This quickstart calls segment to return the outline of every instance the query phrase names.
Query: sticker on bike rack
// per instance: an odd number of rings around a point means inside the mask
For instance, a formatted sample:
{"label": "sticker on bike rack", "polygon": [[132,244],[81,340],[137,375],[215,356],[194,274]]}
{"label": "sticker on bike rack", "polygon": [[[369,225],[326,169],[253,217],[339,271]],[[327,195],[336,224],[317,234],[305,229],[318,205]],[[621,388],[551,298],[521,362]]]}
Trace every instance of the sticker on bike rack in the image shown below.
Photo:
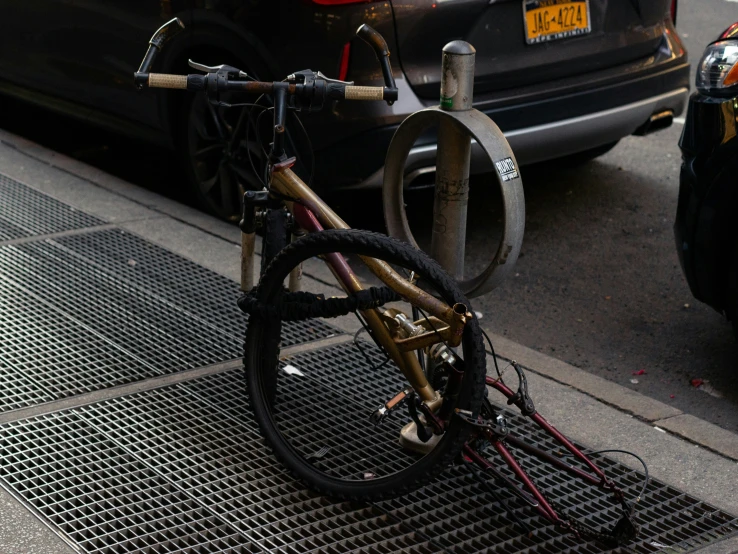
{"label": "sticker on bike rack", "polygon": [[295,367],[291,365],[285,365],[282,369],[284,370],[283,371],[289,375],[294,375],[303,376],[305,375],[302,371]]}
{"label": "sticker on bike rack", "polygon": [[503,182],[505,182],[519,177],[519,173],[514,161],[510,156],[499,161],[494,162],[497,170]]}

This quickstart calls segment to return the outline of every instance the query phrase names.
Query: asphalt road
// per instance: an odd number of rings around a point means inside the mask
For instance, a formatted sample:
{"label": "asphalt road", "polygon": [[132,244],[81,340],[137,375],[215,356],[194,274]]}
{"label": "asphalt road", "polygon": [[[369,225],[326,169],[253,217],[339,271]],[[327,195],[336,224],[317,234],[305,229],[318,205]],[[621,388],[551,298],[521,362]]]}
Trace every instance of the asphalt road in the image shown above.
{"label": "asphalt road", "polygon": [[[677,144],[682,125],[646,137],[628,137],[605,156],[579,167],[546,166],[522,168],[527,207],[526,236],[515,276],[497,290],[473,303],[487,329],[734,431],[738,431],[738,350],[728,323],[717,313],[692,298],[678,264],[672,230],[677,197],[680,156]],[[180,187],[168,177],[169,155],[50,115],[5,101],[0,126],[134,182],[182,199]],[[737,0],[679,0],[678,28],[694,65],[707,43],[738,17]],[[474,271],[491,256],[491,243],[498,233],[501,214],[497,193],[481,178],[473,179],[467,254],[469,271]],[[377,192],[335,195],[330,200],[353,226],[383,229]],[[420,241],[427,240],[432,206],[432,191],[417,191],[407,197],[410,214]],[[690,384],[695,377],[710,382],[699,391]],[[43,118],[44,125],[28,125]]]}

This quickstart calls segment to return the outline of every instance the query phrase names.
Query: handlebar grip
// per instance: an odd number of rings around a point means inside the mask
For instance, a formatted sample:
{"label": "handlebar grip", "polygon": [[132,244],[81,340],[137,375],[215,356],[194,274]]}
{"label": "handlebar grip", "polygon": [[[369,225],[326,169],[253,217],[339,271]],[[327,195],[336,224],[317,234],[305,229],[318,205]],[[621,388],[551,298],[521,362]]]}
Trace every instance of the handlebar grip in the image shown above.
{"label": "handlebar grip", "polygon": [[[382,35],[367,24],[363,24],[356,30],[356,35],[370,45],[374,50],[381,67],[384,79],[385,85],[388,89],[392,89],[396,90],[396,84],[392,72],[390,61],[390,52],[387,44]],[[390,105],[394,100],[388,100]]]}
{"label": "handlebar grip", "polygon": [[155,88],[183,89],[187,89],[188,80],[187,75],[164,74],[150,73],[148,76],[148,86]]}
{"label": "handlebar grip", "polygon": [[371,101],[376,100],[384,100],[384,87],[358,86],[351,86],[349,85],[345,87],[345,100],[367,100]]}
{"label": "handlebar grip", "polygon": [[390,53],[386,42],[381,34],[367,24],[363,24],[356,30],[356,35],[370,45],[374,49],[377,56],[379,59],[383,56],[388,56]]}
{"label": "handlebar grip", "polygon": [[154,34],[150,40],[148,49],[137,72],[134,75],[134,82],[140,89],[145,84],[147,75],[158,53],[166,42],[184,29],[184,23],[178,18],[173,18],[158,29]]}
{"label": "handlebar grip", "polygon": [[175,17],[160,27],[154,34],[150,40],[150,44],[160,49],[168,41],[184,29],[184,23],[179,18]]}

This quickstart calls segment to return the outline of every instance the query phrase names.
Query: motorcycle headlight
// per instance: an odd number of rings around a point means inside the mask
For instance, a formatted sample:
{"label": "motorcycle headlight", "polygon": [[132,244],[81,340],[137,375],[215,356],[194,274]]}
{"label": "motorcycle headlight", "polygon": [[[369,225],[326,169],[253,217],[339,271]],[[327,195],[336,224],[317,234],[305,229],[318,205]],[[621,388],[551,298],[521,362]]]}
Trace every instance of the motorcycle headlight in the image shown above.
{"label": "motorcycle headlight", "polygon": [[731,40],[724,40],[709,45],[705,50],[697,68],[696,81],[696,87],[702,94],[716,96],[733,96],[738,94],[738,42]]}

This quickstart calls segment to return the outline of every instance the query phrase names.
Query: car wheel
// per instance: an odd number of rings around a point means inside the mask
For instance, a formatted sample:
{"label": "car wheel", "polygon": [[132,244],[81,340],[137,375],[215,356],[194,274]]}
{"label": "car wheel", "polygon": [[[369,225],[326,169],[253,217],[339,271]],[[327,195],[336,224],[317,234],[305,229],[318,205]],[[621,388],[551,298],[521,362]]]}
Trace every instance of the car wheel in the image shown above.
{"label": "car wheel", "polygon": [[[198,206],[223,219],[234,222],[240,219],[241,201],[245,190],[259,190],[263,188],[264,151],[258,142],[253,128],[246,133],[251,107],[236,107],[228,108],[212,105],[203,93],[188,96],[183,105],[183,128],[179,136],[179,152],[193,199]],[[222,97],[221,101],[228,102],[228,98]]]}

